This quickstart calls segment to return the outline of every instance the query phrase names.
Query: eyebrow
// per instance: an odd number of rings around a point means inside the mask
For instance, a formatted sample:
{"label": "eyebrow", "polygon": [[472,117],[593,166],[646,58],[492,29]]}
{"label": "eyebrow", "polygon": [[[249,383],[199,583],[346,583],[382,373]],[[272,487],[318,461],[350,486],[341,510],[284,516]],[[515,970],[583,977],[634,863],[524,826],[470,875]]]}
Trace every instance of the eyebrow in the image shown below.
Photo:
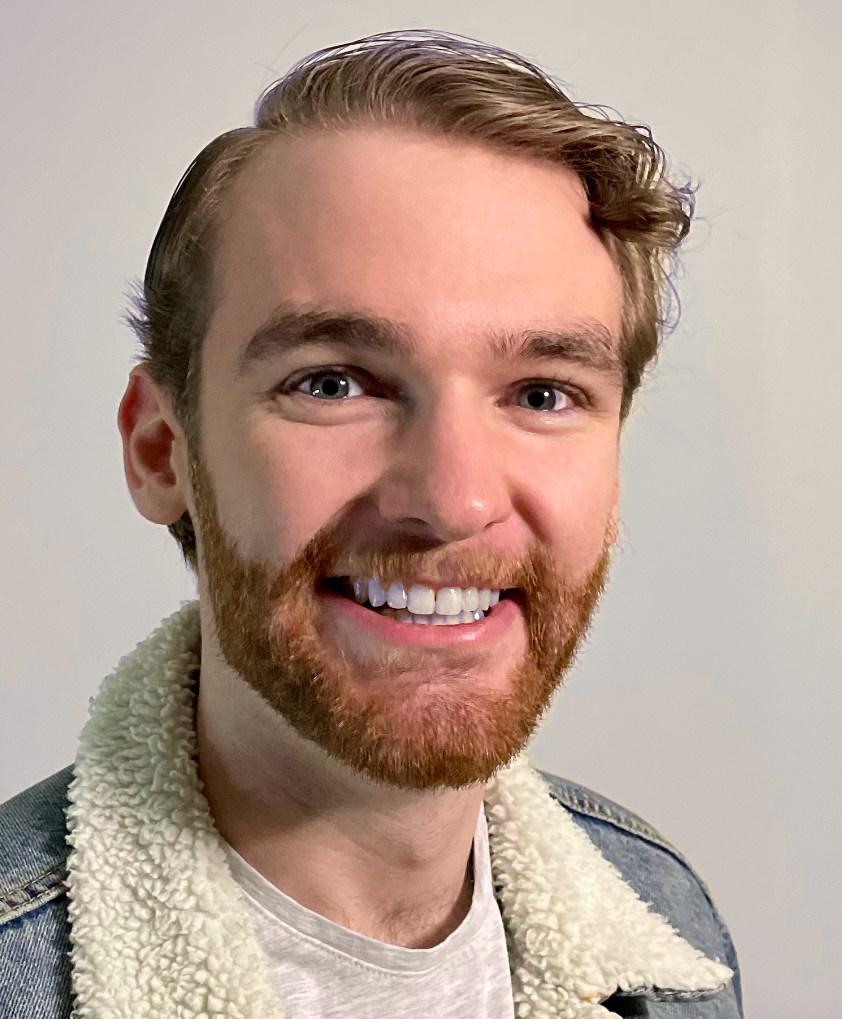
{"label": "eyebrow", "polygon": [[495,339],[494,356],[497,360],[525,361],[540,359],[553,359],[576,363],[584,367],[621,379],[623,375],[622,363],[619,351],[619,341],[606,326],[596,322],[579,322],[572,326],[554,330],[530,330],[520,334],[506,334]]}
{"label": "eyebrow", "polygon": [[[323,343],[384,354],[399,352],[409,356],[417,354],[419,346],[405,326],[392,320],[365,313],[307,310],[281,305],[249,339],[238,360],[237,372],[241,378],[262,361],[302,346]],[[539,330],[500,334],[492,338],[491,358],[497,362],[549,359],[571,362],[621,379],[623,374],[618,340],[607,327],[595,321],[582,321],[559,329]]]}
{"label": "eyebrow", "polygon": [[354,312],[302,311],[284,305],[275,311],[270,317],[249,339],[238,360],[238,374],[242,376],[257,363],[282,353],[310,344],[326,343],[383,353],[393,352],[397,349],[411,353],[415,351],[416,345],[406,331],[391,320]]}

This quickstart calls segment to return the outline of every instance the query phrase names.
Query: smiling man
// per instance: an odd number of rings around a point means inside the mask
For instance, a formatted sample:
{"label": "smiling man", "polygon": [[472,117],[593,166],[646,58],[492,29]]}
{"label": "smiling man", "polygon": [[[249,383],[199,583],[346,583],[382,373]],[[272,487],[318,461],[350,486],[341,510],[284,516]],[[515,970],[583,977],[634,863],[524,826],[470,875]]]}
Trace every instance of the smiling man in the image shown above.
{"label": "smiling man", "polygon": [[550,79],[515,55],[445,35],[414,33],[375,37],[311,56],[261,97],[255,126],[218,137],[196,159],[175,193],[153,247],[134,323],[145,349],[118,412],[129,488],[142,515],[172,530],[199,579],[199,599],[171,617],[103,683],[73,767],[21,795],[0,810],[0,1012],[21,1017],[78,1017],[382,1018],[395,1016],[482,1019],[648,1015],[665,1019],[733,1019],[741,1014],[735,952],[705,888],[681,856],[641,819],[590,791],[532,769],[522,752],[573,658],[603,588],[617,528],[619,432],[644,369],[657,350],[668,261],[689,227],[690,199],[666,180],[661,153],[645,132],[573,105]]}

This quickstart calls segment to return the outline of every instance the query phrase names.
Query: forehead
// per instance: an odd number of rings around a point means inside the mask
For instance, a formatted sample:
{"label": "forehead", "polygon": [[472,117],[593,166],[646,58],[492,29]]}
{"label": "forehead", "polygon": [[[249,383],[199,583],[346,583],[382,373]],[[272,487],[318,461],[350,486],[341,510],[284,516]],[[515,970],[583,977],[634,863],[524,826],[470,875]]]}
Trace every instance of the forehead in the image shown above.
{"label": "forehead", "polygon": [[214,309],[208,341],[240,346],[280,306],[361,311],[401,323],[418,337],[475,339],[484,333],[545,328],[576,321],[596,322],[618,336],[621,316],[621,288],[617,267],[589,222],[587,200],[579,179],[566,168],[479,145],[390,128],[359,128],[342,132],[315,132],[271,141],[244,170],[233,187],[217,237],[214,283]]}

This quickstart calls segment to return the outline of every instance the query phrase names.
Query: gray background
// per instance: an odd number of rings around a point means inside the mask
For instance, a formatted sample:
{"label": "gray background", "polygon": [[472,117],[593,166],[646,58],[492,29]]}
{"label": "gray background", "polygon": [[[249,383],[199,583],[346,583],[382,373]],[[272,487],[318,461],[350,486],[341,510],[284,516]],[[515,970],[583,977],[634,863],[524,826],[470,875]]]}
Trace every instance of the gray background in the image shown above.
{"label": "gray background", "polygon": [[290,62],[319,47],[390,28],[435,27],[472,35],[521,51],[565,80],[576,98],[616,106],[627,118],[648,122],[674,162],[701,181],[698,222],[687,249],[683,324],[670,341],[638,405],[625,439],[622,553],[592,637],[534,748],[538,763],[599,789],[643,814],[685,850],[712,886],[742,954],[749,1017],[840,1016],[838,810],[840,546],[838,273],[840,268],[839,6],[812,2],[674,4],[657,2],[384,2],[123,2],[6,3],[0,55],[3,107],[0,429],[0,651],[0,800],[66,764],[100,678],[194,589],[166,532],[138,517],[123,481],[115,412],[134,353],[133,339],[119,320],[128,281],[139,274],[170,193],[192,156],[216,133],[249,122],[254,99]]}

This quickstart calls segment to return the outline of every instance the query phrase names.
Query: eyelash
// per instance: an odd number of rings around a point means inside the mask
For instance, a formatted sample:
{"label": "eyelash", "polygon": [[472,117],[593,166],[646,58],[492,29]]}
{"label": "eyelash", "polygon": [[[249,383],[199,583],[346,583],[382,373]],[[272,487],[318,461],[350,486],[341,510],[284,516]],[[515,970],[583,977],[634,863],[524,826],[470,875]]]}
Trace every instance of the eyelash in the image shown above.
{"label": "eyelash", "polygon": [[[345,375],[353,379],[362,387],[377,388],[385,395],[395,394],[396,388],[377,380],[364,371],[339,365],[327,365],[312,369],[303,374],[295,374],[274,390],[281,395],[294,395],[302,384],[315,376],[329,374]],[[532,378],[520,381],[511,388],[517,391],[529,387],[538,387],[543,386],[560,391],[572,400],[576,408],[588,407],[592,401],[582,389],[566,380],[546,378]],[[535,411],[543,414],[560,413],[562,411]],[[343,399],[334,402],[345,402]]]}

